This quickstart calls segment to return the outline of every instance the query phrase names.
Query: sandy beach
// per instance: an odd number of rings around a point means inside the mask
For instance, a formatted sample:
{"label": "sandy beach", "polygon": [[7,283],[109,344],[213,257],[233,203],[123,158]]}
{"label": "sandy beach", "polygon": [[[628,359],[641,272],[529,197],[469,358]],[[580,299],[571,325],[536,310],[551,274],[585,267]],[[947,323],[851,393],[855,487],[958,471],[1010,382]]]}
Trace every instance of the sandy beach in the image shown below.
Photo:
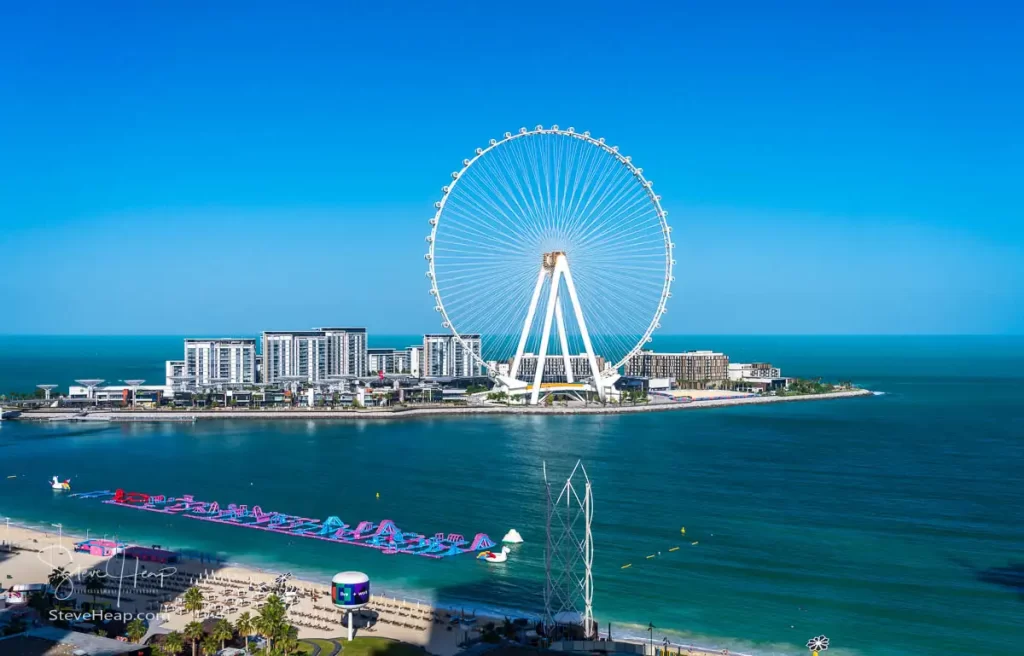
{"label": "sandy beach", "polygon": [[[181,631],[194,617],[182,608],[184,591],[195,583],[204,593],[204,609],[195,619],[224,618],[233,623],[244,611],[255,615],[281,573],[240,566],[217,566],[196,561],[183,561],[164,567],[73,552],[74,544],[85,537],[41,531],[12,524],[3,530],[1,541],[15,548],[0,559],[0,584],[5,590],[16,584],[45,583],[55,567],[64,567],[72,576],[73,593],[61,595],[81,602],[94,600],[78,577],[89,570],[97,569],[106,572],[107,584],[97,601],[113,612],[149,613],[154,616],[148,635]],[[469,624],[452,624],[450,611],[423,603],[375,594],[356,622],[356,635],[388,638],[420,646],[436,656],[450,656],[460,651],[459,643],[467,637],[477,637],[482,626],[492,621],[500,627],[505,618],[473,615]],[[298,629],[299,638],[336,638],[346,635],[347,629],[342,623],[342,614],[331,605],[329,584],[291,578],[287,582],[288,621]],[[722,655],[723,651],[679,644],[682,653],[700,656]]]}

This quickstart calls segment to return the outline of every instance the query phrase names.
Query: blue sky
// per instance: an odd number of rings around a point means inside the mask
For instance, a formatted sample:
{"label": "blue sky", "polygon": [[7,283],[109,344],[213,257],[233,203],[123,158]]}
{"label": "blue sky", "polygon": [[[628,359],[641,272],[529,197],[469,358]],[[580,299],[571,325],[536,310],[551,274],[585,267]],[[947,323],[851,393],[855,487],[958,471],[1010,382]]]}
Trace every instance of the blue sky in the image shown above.
{"label": "blue sky", "polygon": [[427,220],[450,171],[488,139],[523,125],[574,125],[617,142],[655,181],[676,232],[678,274],[663,333],[1024,333],[1024,10],[1016,3],[551,3],[259,3],[67,3],[8,5],[0,29],[0,260],[4,279],[0,333],[229,334],[333,324],[367,325],[375,333],[415,333],[439,328],[423,274]]}

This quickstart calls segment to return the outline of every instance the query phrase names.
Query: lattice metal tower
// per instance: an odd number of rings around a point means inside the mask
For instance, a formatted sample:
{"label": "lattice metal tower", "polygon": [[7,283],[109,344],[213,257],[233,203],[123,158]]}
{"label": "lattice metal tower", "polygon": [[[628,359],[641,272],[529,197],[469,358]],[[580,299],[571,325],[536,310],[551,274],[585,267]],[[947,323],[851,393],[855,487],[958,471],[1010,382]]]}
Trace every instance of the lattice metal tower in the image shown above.
{"label": "lattice metal tower", "polygon": [[592,572],[594,551],[592,538],[593,500],[591,482],[581,461],[577,461],[573,471],[556,492],[553,488],[544,464],[544,477],[547,499],[546,529],[547,537],[545,558],[546,574],[544,622],[548,627],[577,625],[582,628],[584,637],[590,637],[596,632],[593,619],[593,579]]}

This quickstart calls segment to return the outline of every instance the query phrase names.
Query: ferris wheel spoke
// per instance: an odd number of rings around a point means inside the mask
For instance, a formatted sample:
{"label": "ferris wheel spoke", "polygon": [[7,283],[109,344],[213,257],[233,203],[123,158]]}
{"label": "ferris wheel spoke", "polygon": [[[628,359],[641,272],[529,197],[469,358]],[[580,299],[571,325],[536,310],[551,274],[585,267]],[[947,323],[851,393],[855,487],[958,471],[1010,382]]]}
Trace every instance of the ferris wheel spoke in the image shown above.
{"label": "ferris wheel spoke", "polygon": [[582,227],[585,227],[596,209],[613,190],[625,184],[624,179],[615,179],[616,167],[606,165],[602,166],[597,178],[593,182],[593,190],[586,197],[586,202],[577,210],[577,214],[571,228],[574,232]]}
{"label": "ferris wheel spoke", "polygon": [[490,234],[473,229],[467,225],[456,228],[449,226],[442,235],[442,239],[448,240],[452,245],[460,248],[453,248],[435,247],[435,252],[451,252],[455,253],[462,252],[471,252],[475,248],[478,253],[482,246],[499,249],[504,252],[519,252],[526,249],[524,245],[504,238],[496,234]]}
{"label": "ferris wheel spoke", "polygon": [[[474,179],[469,181],[467,193],[479,205],[489,205],[499,212],[507,221],[504,225],[509,231],[518,232],[523,226],[522,216],[528,213],[528,209],[523,207],[519,202],[517,194],[513,193],[507,182],[503,185],[506,189],[501,189],[495,182],[494,176],[488,175],[481,175],[478,180]],[[498,197],[500,204],[504,206],[504,210],[485,192],[490,189],[491,194]],[[511,198],[512,202],[516,204],[516,208],[512,208],[506,195]]]}
{"label": "ferris wheel spoke", "polygon": [[635,196],[635,190],[630,189],[622,180],[618,180],[616,186],[607,189],[580,218],[580,222],[582,237],[611,223],[625,202],[627,208],[638,204],[642,200]]}
{"label": "ferris wheel spoke", "polygon": [[[525,220],[532,215],[532,206],[527,191],[523,190],[522,170],[520,164],[516,161],[513,153],[499,149],[495,151],[496,160],[500,167],[500,171],[495,171],[493,176],[500,180],[502,185],[508,190],[519,211],[518,216],[522,220],[521,227],[524,231],[538,233],[539,229],[536,224],[532,224]],[[498,175],[502,171],[506,175]],[[483,177],[491,177],[486,173]],[[514,187],[515,193],[510,193]]]}
{"label": "ferris wheel spoke", "polygon": [[580,244],[580,249],[589,254],[591,257],[609,252],[621,258],[622,248],[629,248],[629,257],[635,257],[650,253],[656,253],[661,255],[663,260],[666,246],[663,239],[661,244],[650,245],[656,236],[639,230],[627,233],[622,233],[622,237],[630,237],[625,239],[618,239],[619,235],[614,233],[600,236],[600,240],[594,239]]}
{"label": "ferris wheel spoke", "polygon": [[456,229],[460,228],[480,239],[491,239],[508,245],[515,250],[516,244],[526,247],[521,236],[517,238],[516,233],[501,226],[486,222],[486,211],[474,212],[472,207],[460,207],[451,209],[451,218],[459,219],[458,223],[450,222],[449,227]]}
{"label": "ferris wheel spoke", "polygon": [[[469,222],[474,224],[484,231],[500,233],[514,239],[516,232],[513,226],[514,221],[510,220],[508,216],[500,217],[502,210],[494,205],[493,201],[485,197],[477,197],[468,193],[459,199],[460,201],[452,211],[461,214],[464,222]],[[492,207],[486,207],[487,203]]]}
{"label": "ferris wheel spoke", "polygon": [[598,219],[586,230],[576,236],[581,243],[585,243],[595,236],[606,235],[634,234],[635,231],[644,230],[661,233],[657,215],[650,210],[647,199],[635,199],[629,203],[605,214]]}

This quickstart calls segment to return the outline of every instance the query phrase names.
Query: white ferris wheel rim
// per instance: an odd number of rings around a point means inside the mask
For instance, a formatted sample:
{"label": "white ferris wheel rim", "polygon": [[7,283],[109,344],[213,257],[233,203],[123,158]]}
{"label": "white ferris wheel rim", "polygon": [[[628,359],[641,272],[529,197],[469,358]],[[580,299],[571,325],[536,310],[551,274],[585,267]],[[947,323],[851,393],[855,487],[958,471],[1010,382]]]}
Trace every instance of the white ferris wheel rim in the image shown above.
{"label": "white ferris wheel rim", "polygon": [[483,357],[483,351],[478,355],[462,336],[447,312],[439,287],[435,267],[435,250],[437,232],[446,203],[462,177],[481,157],[499,146],[517,139],[540,134],[552,134],[580,139],[603,150],[617,159],[619,163],[627,167],[640,183],[654,207],[659,221],[666,250],[664,280],[659,301],[651,321],[637,344],[616,362],[608,362],[601,372],[602,376],[615,372],[626,363],[647,344],[651,342],[654,331],[660,327],[660,320],[667,310],[666,304],[671,295],[671,285],[673,281],[674,247],[671,237],[672,228],[667,224],[667,214],[661,204],[661,197],[653,192],[653,182],[644,177],[643,170],[632,163],[631,157],[620,154],[617,146],[607,146],[605,138],[593,138],[589,131],[578,132],[572,127],[561,130],[557,124],[546,129],[538,124],[533,130],[523,127],[516,132],[506,132],[501,139],[491,139],[485,148],[477,148],[473,157],[464,160],[460,170],[451,174],[452,182],[442,188],[442,198],[435,203],[435,215],[430,219],[431,229],[427,241],[429,245],[425,258],[428,263],[427,275],[431,282],[430,294],[435,299],[435,311],[442,315],[442,327],[450,331],[471,356],[475,360],[492,375],[497,374]]}

